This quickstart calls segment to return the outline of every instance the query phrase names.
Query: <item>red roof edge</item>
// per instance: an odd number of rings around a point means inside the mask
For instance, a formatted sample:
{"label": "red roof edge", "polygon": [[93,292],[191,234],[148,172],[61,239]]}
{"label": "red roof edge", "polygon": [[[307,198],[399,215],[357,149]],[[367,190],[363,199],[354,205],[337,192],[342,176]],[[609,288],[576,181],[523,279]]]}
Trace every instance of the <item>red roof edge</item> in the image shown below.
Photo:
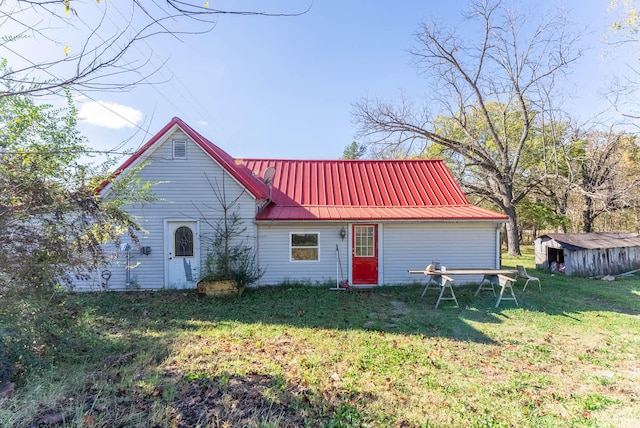
{"label": "red roof edge", "polygon": [[119,175],[128,168],[168,132],[176,125],[183,131],[197,144],[240,183],[256,198],[266,198],[268,194],[267,186],[258,179],[255,178],[250,170],[242,165],[238,165],[231,156],[197,132],[182,120],[177,117],[175,117],[138,150],[126,160],[98,187],[97,192],[100,193]]}

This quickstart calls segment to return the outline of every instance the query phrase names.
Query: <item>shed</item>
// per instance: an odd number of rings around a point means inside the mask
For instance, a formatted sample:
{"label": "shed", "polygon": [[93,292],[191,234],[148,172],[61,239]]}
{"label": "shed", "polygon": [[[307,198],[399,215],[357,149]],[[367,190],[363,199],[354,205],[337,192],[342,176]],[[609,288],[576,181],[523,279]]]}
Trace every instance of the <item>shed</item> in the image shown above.
{"label": "shed", "polygon": [[535,260],[537,269],[546,269],[568,275],[585,276],[613,275],[633,270],[640,268],[640,235],[622,232],[598,232],[594,233],[552,233],[543,235],[535,240]]}

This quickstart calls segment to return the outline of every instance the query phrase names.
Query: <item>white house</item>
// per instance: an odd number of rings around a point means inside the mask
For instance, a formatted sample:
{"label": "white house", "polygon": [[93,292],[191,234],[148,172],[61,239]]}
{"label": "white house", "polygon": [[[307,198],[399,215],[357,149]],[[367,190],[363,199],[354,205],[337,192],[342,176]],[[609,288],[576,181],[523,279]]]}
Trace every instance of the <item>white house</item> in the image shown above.
{"label": "white house", "polygon": [[[127,207],[138,219],[145,232],[140,234],[140,246],[123,244],[120,248],[113,248],[113,261],[96,273],[91,281],[76,284],[78,288],[93,289],[105,286],[114,290],[128,289],[195,288],[216,223],[222,216],[222,205],[231,206],[242,220],[246,232],[239,238],[255,248],[258,263],[265,273],[258,285],[273,285],[289,281],[323,284],[345,279],[355,286],[393,285],[410,283],[418,279],[409,275],[407,270],[423,268],[434,260],[453,268],[500,268],[500,229],[507,217],[470,204],[442,160],[319,160],[235,159],[198,133],[180,119],[174,118],[115,172],[114,181],[122,171],[144,164],[138,175],[145,181],[158,182],[153,188],[158,200],[151,204]],[[109,198],[110,183],[101,188],[101,196]],[[470,282],[478,278],[459,278]]]}

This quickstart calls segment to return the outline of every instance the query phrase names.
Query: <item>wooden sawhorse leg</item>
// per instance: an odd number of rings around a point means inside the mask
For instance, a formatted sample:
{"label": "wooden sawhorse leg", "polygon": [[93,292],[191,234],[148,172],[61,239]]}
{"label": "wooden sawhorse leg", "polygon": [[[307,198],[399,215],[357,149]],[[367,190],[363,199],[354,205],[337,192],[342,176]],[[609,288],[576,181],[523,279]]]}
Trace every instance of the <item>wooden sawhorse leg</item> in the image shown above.
{"label": "wooden sawhorse leg", "polygon": [[[443,300],[451,300],[455,301],[456,307],[459,307],[459,305],[454,292],[452,285],[455,281],[453,279],[447,276],[442,276],[441,279],[442,283],[440,284],[441,290],[435,308],[438,309],[439,303]],[[451,297],[443,297],[446,289],[450,290]]]}
{"label": "wooden sawhorse leg", "polygon": [[[481,290],[491,290],[494,296],[496,296],[494,285],[496,283],[498,283],[498,279],[496,275],[485,274],[481,282],[474,295],[475,296],[477,296]],[[489,285],[485,286],[484,285],[485,281],[487,281]]]}
{"label": "wooden sawhorse leg", "polygon": [[[500,283],[501,288],[499,296],[497,302],[495,306],[497,308],[502,300],[513,300],[517,306],[519,306],[513,290],[512,284],[516,280],[503,275],[498,275],[499,285]],[[504,292],[507,287],[512,297],[504,297]]]}

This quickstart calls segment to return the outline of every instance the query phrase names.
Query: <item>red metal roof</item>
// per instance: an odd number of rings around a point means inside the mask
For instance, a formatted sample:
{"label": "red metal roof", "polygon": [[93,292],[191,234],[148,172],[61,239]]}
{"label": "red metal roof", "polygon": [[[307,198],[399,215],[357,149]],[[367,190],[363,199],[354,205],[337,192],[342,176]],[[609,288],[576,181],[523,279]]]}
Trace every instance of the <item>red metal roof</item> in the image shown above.
{"label": "red metal roof", "polygon": [[98,191],[102,191],[114,179],[123,171],[130,166],[138,159],[169,131],[176,125],[184,132],[197,144],[224,168],[241,184],[253,195],[259,199],[266,198],[269,192],[267,186],[259,179],[253,176],[251,171],[238,163],[228,154],[210,141],[194,130],[181,119],[175,117],[166,125],[145,144],[123,163],[112,175],[109,180],[102,183]]}
{"label": "red metal roof", "polygon": [[273,182],[272,203],[257,216],[258,220],[435,220],[505,220],[506,216],[471,205],[442,160],[288,160],[266,159],[237,159],[256,175],[261,176],[268,167],[274,167],[276,171]]}

